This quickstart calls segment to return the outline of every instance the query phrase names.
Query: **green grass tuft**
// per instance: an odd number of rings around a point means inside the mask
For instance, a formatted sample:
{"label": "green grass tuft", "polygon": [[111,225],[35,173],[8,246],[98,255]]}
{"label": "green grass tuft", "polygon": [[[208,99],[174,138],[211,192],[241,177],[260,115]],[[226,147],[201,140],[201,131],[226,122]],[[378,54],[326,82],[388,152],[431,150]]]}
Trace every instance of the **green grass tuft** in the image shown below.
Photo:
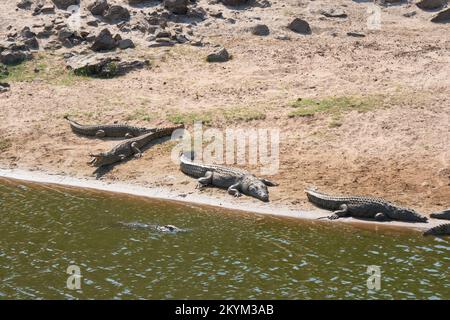
{"label": "green grass tuft", "polygon": [[342,96],[338,97],[330,97],[322,99],[299,98],[290,105],[296,109],[289,113],[289,117],[306,117],[313,116],[318,113],[327,113],[335,116],[335,120],[343,113],[354,110],[360,112],[366,112],[383,105],[383,100],[381,96],[367,96],[363,97],[355,96]]}

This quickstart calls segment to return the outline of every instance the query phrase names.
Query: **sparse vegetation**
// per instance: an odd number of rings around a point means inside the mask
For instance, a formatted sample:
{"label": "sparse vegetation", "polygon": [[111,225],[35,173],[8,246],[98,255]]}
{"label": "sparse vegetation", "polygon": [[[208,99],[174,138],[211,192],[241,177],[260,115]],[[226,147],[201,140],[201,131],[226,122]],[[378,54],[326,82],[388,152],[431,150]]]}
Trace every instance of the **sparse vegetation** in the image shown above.
{"label": "sparse vegetation", "polygon": [[156,118],[158,118],[154,115],[150,114],[144,109],[137,109],[133,111],[133,112],[126,116],[126,120],[129,121],[135,120],[150,121]]}
{"label": "sparse vegetation", "polygon": [[254,120],[264,120],[266,117],[265,113],[261,112],[261,111],[245,107],[233,107],[235,108],[226,109],[222,111],[224,117],[226,121],[230,122],[239,121],[244,121],[246,122]]}
{"label": "sparse vegetation", "polygon": [[203,123],[204,124],[210,124],[212,121],[212,113],[211,111],[207,111],[205,112],[200,113],[194,112],[188,113],[178,112],[167,115],[166,118],[169,121],[176,124],[191,124],[199,121]]}
{"label": "sparse vegetation", "polygon": [[81,78],[76,76],[72,71],[67,70],[61,58],[52,55],[48,53],[38,53],[33,60],[27,61],[20,64],[8,67],[8,74],[2,73],[0,75],[0,79],[10,82],[22,82],[41,81],[56,85],[69,86],[80,80]]}
{"label": "sparse vegetation", "polygon": [[8,139],[6,139],[0,138],[0,151],[4,151],[10,148],[12,144],[10,140]]}
{"label": "sparse vegetation", "polygon": [[299,98],[290,105],[296,109],[289,113],[289,117],[304,117],[313,116],[318,113],[327,113],[334,116],[335,124],[343,113],[354,110],[360,112],[364,112],[372,110],[383,105],[383,97],[379,95],[372,96],[367,96],[363,97],[355,96],[350,96],[330,97],[322,99]]}

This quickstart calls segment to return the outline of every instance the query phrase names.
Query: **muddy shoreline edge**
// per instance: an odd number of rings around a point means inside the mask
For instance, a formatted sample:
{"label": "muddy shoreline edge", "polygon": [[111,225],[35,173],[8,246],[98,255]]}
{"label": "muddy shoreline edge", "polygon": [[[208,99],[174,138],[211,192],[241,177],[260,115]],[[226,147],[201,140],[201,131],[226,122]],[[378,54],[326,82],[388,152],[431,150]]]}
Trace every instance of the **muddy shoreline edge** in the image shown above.
{"label": "muddy shoreline edge", "polygon": [[0,179],[22,181],[34,183],[57,185],[82,189],[89,189],[93,190],[113,193],[117,193],[159,200],[174,201],[180,203],[187,203],[244,212],[258,214],[302,220],[316,221],[322,223],[332,223],[338,225],[350,225],[378,230],[379,229],[388,229],[400,231],[423,231],[443,223],[444,221],[436,219],[430,219],[428,223],[412,223],[396,221],[382,222],[363,220],[359,220],[352,218],[340,219],[336,221],[318,220],[316,219],[330,214],[329,212],[318,209],[313,211],[299,210],[267,204],[256,205],[251,208],[246,204],[241,204],[229,203],[225,197],[222,199],[215,199],[207,196],[190,194],[182,196],[179,192],[162,187],[148,187],[140,185],[119,182],[103,181],[87,178],[78,178],[65,175],[53,174],[42,171],[33,171],[21,169],[6,169],[0,168]]}

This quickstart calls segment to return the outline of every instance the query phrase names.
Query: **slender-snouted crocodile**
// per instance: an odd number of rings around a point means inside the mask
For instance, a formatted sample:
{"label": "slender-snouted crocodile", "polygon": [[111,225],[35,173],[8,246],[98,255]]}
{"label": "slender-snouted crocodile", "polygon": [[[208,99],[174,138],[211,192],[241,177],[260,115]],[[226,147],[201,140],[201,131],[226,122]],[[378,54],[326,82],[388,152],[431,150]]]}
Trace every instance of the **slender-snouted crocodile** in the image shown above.
{"label": "slender-snouted crocodile", "polygon": [[450,220],[450,209],[446,209],[448,210],[440,211],[442,212],[432,213],[431,212],[430,217],[438,219],[441,219]]}
{"label": "slender-snouted crocodile", "polygon": [[158,139],[162,137],[171,135],[176,129],[180,129],[184,128],[184,125],[179,125],[179,126],[160,128],[155,129],[155,132],[146,133],[144,135],[126,140],[115,146],[114,148],[107,152],[103,152],[98,154],[89,154],[93,158],[87,164],[98,167],[107,165],[122,161],[127,158],[133,155],[137,158],[141,157],[142,153],[141,149],[146,145],[152,141]]}
{"label": "slender-snouted crocodile", "polygon": [[431,228],[427,230],[422,234],[425,236],[432,235],[437,236],[450,235],[450,223],[445,223],[447,224],[442,224]]}
{"label": "slender-snouted crocodile", "polygon": [[266,179],[260,179],[246,171],[234,168],[217,165],[198,163],[200,162],[194,162],[183,154],[180,156],[180,168],[183,173],[198,179],[198,183],[197,188],[201,188],[209,185],[221,188],[227,188],[229,194],[239,197],[243,194],[254,197],[265,202],[269,202],[269,194],[267,186],[276,186],[279,185]]}
{"label": "slender-snouted crocodile", "polygon": [[63,117],[68,121],[71,127],[72,131],[78,134],[88,136],[94,136],[98,138],[111,137],[121,137],[130,138],[137,137],[149,132],[153,132],[156,130],[153,128],[149,128],[137,127],[124,124],[118,124],[96,125],[82,125],[72,120],[67,116]]}
{"label": "slender-snouted crocodile", "polygon": [[361,218],[371,218],[378,221],[395,220],[414,222],[426,222],[428,218],[419,214],[413,210],[399,207],[382,199],[378,198],[355,196],[332,196],[319,192],[313,188],[305,190],[309,201],[321,208],[334,211],[332,215],[327,217],[328,219],[332,220],[349,216]]}

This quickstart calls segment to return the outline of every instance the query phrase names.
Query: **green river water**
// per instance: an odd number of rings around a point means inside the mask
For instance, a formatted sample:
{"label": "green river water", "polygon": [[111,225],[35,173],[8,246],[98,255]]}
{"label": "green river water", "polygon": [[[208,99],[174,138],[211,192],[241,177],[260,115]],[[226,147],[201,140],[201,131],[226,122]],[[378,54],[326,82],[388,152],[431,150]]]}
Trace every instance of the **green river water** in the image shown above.
{"label": "green river water", "polygon": [[[404,232],[384,230],[365,230],[340,224],[309,222],[251,214],[108,193],[18,182],[0,179],[0,299],[298,299],[450,299],[450,238],[423,237],[417,232]],[[139,222],[153,224],[170,224],[189,229],[187,233],[163,234],[144,229],[130,229],[119,225],[120,222]],[[81,273],[81,290],[69,290],[66,285],[68,265],[78,265]],[[381,289],[369,290],[366,283],[369,276],[366,272],[369,265],[379,266],[381,271]]]}

